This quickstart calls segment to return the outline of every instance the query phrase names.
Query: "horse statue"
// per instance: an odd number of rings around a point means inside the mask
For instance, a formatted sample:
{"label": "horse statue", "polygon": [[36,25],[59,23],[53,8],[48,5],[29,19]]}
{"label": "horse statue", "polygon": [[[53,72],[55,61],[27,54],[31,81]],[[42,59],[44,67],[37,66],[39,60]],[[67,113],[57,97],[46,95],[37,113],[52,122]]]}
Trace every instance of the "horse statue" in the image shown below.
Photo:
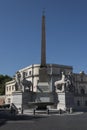
{"label": "horse statue", "polygon": [[30,87],[32,86],[32,82],[28,80],[26,80],[25,75],[25,71],[21,77],[21,75],[19,71],[18,73],[17,71],[16,76],[15,78],[16,82],[15,86],[17,91],[23,90],[23,86],[24,88],[24,90],[29,90],[30,92]]}
{"label": "horse statue", "polygon": [[62,76],[61,80],[56,81],[54,84],[57,90],[61,91],[62,92],[67,91],[68,92],[72,92],[73,90],[72,91],[73,86],[72,77],[70,73],[69,72],[67,76],[63,74],[65,73],[62,72]]}
{"label": "horse statue", "polygon": [[32,86],[32,82],[27,80],[24,78],[21,82],[25,89],[25,90],[29,90],[30,92],[30,87]]}

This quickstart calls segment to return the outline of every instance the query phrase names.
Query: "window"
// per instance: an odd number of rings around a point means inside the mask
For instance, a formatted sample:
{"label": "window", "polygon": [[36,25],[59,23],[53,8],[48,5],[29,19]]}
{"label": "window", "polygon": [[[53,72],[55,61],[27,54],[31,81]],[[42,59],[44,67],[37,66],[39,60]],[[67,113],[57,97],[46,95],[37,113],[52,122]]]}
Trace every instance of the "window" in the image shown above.
{"label": "window", "polygon": [[12,102],[11,101],[10,97],[9,99],[8,97],[8,103]]}
{"label": "window", "polygon": [[78,99],[77,104],[77,106],[80,106],[80,101]]}
{"label": "window", "polygon": [[14,90],[14,84],[12,87],[12,90]]}
{"label": "window", "polygon": [[85,90],[82,88],[80,92],[82,93],[80,94],[85,94]]}
{"label": "window", "polygon": [[29,71],[29,75],[31,75],[31,71]]}
{"label": "window", "polygon": [[28,73],[26,71],[25,74],[26,78],[28,75]]}
{"label": "window", "polygon": [[11,86],[9,86],[9,91],[11,91]]}
{"label": "window", "polygon": [[27,72],[23,72],[23,77],[27,77],[28,75],[28,73]]}
{"label": "window", "polygon": [[83,82],[83,78],[81,76],[81,82]]}
{"label": "window", "polygon": [[85,106],[87,106],[87,99],[85,102]]}
{"label": "window", "polygon": [[78,89],[75,89],[75,93],[78,94]]}
{"label": "window", "polygon": [[7,86],[7,90],[8,92],[8,88]]}

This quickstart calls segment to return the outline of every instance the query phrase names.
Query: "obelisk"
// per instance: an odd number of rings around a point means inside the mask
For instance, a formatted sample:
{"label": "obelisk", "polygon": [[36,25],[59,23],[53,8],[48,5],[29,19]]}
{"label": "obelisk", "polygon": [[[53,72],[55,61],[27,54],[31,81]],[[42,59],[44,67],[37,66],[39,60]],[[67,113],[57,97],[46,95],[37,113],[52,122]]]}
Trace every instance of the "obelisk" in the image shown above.
{"label": "obelisk", "polygon": [[43,11],[42,20],[42,32],[41,45],[41,61],[39,73],[39,81],[42,82],[47,82],[48,81],[47,72],[46,58],[46,38],[45,25],[45,16]]}
{"label": "obelisk", "polygon": [[46,67],[46,38],[45,25],[45,16],[43,11],[42,20],[42,33],[41,46],[41,67]]}
{"label": "obelisk", "polygon": [[[40,102],[45,103],[45,105],[44,103],[45,107],[51,102],[51,96],[52,98],[50,91],[51,93],[50,88],[50,87],[48,79],[47,67],[46,60],[46,39],[45,24],[45,16],[43,11],[42,20],[42,31],[41,46],[41,62],[39,72],[39,81],[37,87],[37,98],[39,101]],[[42,107],[43,109],[43,105],[42,103]]]}

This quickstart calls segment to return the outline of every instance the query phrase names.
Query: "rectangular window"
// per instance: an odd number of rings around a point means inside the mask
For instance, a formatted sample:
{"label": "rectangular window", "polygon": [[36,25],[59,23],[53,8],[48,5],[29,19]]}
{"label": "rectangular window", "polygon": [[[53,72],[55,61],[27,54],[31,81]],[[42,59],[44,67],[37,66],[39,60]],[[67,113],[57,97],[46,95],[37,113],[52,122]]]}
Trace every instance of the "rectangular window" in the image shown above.
{"label": "rectangular window", "polygon": [[9,86],[9,91],[11,91],[11,86]]}
{"label": "rectangular window", "polygon": [[75,89],[75,93],[78,94],[78,89]]}
{"label": "rectangular window", "polygon": [[15,86],[13,84],[12,89],[13,91]]}
{"label": "rectangular window", "polygon": [[85,106],[87,106],[87,99],[85,102]]}
{"label": "rectangular window", "polygon": [[77,104],[77,106],[80,106],[80,101],[78,99]]}
{"label": "rectangular window", "polygon": [[25,74],[26,78],[28,75],[28,73],[26,71]]}
{"label": "rectangular window", "polygon": [[23,77],[27,77],[28,75],[28,73],[27,72],[23,72]]}
{"label": "rectangular window", "polygon": [[7,86],[7,90],[8,92],[8,88]]}
{"label": "rectangular window", "polygon": [[29,75],[31,75],[31,71],[29,71]]}
{"label": "rectangular window", "polygon": [[11,100],[12,99],[8,98],[8,103],[11,103]]}

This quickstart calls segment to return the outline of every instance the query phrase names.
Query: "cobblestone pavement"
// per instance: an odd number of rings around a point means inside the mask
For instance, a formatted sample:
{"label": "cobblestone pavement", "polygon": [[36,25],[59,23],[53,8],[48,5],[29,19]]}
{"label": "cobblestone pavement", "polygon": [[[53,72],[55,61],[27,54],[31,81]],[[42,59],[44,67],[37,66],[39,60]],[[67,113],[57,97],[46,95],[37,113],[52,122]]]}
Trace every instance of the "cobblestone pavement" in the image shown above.
{"label": "cobblestone pavement", "polygon": [[36,114],[35,116],[33,115],[19,115],[14,117],[14,116],[7,117],[6,115],[2,116],[0,116],[0,130],[20,130],[18,129],[25,130],[87,130],[87,113],[75,113],[71,114],[60,114],[62,115],[56,114],[51,115],[53,114],[46,115],[48,114]]}

